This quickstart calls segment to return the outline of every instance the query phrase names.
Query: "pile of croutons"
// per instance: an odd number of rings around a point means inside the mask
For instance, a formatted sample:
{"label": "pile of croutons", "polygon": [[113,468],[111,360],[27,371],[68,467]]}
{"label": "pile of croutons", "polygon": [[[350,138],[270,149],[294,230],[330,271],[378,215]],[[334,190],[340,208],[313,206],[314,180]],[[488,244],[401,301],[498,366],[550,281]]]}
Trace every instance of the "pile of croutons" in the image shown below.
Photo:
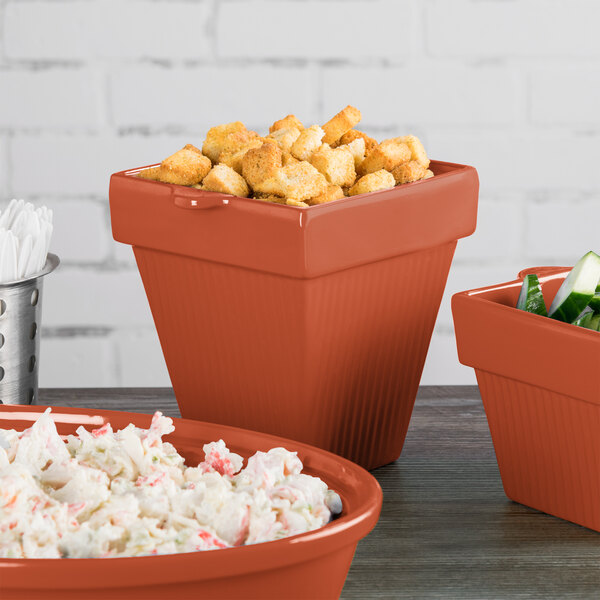
{"label": "pile of croutons", "polygon": [[345,197],[391,188],[397,185],[425,179],[433,176],[424,147],[416,136],[406,136],[377,141],[354,128],[361,119],[360,110],[349,105],[322,126],[314,125],[306,128],[293,114],[273,123],[266,138],[248,129],[239,121],[210,128],[201,150],[190,144],[164,160],[159,166],[141,171],[139,177],[243,197],[252,197],[265,201],[303,207],[321,204]]}

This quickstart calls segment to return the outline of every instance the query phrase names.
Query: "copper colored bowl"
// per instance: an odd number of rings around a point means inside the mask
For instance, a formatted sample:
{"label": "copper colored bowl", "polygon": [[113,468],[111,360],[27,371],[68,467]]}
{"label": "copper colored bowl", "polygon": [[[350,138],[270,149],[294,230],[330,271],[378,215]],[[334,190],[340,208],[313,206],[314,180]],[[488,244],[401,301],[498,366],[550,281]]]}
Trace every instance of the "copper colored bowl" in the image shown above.
{"label": "copper colored bowl", "polygon": [[547,305],[551,301],[570,270],[566,267],[537,267],[520,272],[518,280],[486,288],[459,293],[452,298],[452,305],[460,363],[474,367],[487,417],[505,492],[509,499],[600,532],[600,333],[514,308],[526,273],[538,273]]}
{"label": "copper colored bowl", "polygon": [[[212,598],[223,599],[339,598],[358,541],[370,532],[378,520],[382,501],[382,493],[377,481],[361,467],[325,451],[282,438],[230,427],[174,418],[175,432],[164,438],[172,443],[185,458],[187,464],[196,464],[203,459],[202,444],[222,438],[231,450],[246,458],[258,451],[280,446],[297,452],[305,467],[304,472],[320,477],[341,496],[344,508],[341,516],[321,529],[275,541],[227,549],[146,557],[91,559],[0,559],[0,597],[4,600],[41,598],[45,600],[140,599],[148,600]],[[141,428],[150,427],[151,415],[111,411],[53,407],[52,416],[61,435],[74,433],[77,427],[96,428],[109,421],[116,430],[132,423]],[[21,430],[30,426],[46,407],[0,406],[0,428]]]}
{"label": "copper colored bowl", "polygon": [[132,245],[182,416],[253,429],[295,439],[335,452],[370,469],[395,460],[401,453],[437,313],[458,239],[472,234],[476,225],[478,180],[473,167],[433,161],[433,178],[303,209],[135,178],[138,169],[119,173],[111,177],[110,204],[114,239]]}

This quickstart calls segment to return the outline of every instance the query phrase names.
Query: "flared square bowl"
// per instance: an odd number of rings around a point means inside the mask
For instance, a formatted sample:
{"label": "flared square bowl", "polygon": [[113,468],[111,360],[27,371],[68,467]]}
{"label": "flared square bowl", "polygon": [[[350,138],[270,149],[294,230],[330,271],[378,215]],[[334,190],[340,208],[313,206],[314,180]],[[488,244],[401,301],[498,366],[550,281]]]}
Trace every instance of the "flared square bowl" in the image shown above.
{"label": "flared square bowl", "polygon": [[486,413],[505,492],[509,499],[600,532],[600,333],[520,310],[515,308],[524,276],[529,273],[538,273],[546,302],[551,301],[570,270],[566,267],[539,267],[522,271],[517,280],[494,286],[460,293],[451,298],[460,363],[474,367]]}
{"label": "flared square bowl", "polygon": [[401,452],[437,313],[458,238],[470,235],[476,227],[478,177],[473,167],[433,161],[434,178],[307,208],[281,205],[140,179],[136,169],[111,176],[110,205],[114,239],[132,245],[182,416],[249,428],[295,439],[335,452],[371,469],[397,459]]}

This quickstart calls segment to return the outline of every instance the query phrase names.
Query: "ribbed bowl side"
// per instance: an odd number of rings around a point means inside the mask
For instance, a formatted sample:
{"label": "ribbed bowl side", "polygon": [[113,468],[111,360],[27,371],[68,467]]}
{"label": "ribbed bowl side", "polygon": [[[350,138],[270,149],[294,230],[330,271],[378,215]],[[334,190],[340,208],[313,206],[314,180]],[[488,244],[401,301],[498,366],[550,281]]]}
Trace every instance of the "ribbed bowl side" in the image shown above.
{"label": "ribbed bowl side", "polygon": [[374,468],[395,460],[400,456],[413,408],[425,360],[456,243],[446,245],[347,270],[309,282],[308,296],[308,354],[312,385],[309,394],[320,408],[315,427],[320,444],[368,468]]}
{"label": "ribbed bowl side", "polygon": [[294,279],[142,248],[134,249],[182,416],[243,427],[296,439],[336,452],[370,469],[396,459],[401,452],[431,336],[456,243],[452,242],[438,247],[377,262],[312,279]]}
{"label": "ribbed bowl side", "polygon": [[505,491],[510,499],[541,511],[576,523],[600,532],[600,406],[487,372],[476,370],[477,377]]}
{"label": "ribbed bowl side", "polygon": [[299,280],[153,250],[135,248],[136,256],[178,403],[183,417],[271,432],[291,437],[297,426],[296,419],[304,417],[296,399],[303,393],[304,355],[303,285]]}

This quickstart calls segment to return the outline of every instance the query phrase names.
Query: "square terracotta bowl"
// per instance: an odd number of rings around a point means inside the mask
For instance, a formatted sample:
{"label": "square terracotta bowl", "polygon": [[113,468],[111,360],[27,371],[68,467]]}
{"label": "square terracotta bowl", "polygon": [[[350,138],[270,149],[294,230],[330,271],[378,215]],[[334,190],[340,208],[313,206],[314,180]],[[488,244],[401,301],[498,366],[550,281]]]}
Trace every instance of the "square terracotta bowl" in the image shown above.
{"label": "square terracotta bowl", "polygon": [[570,269],[565,267],[539,267],[522,271],[517,280],[495,286],[459,293],[452,298],[452,305],[460,363],[474,367],[486,413],[505,492],[509,499],[600,532],[600,333],[520,310],[515,308],[524,276],[529,273],[538,273],[546,302],[550,303]]}
{"label": "square terracotta bowl", "polygon": [[457,241],[475,231],[479,180],[473,167],[432,161],[433,178],[303,209],[136,178],[140,168],[113,174],[110,186],[110,206],[114,239],[132,245],[182,416],[243,427],[296,439],[338,453],[370,469],[397,459],[401,452],[431,336]]}

